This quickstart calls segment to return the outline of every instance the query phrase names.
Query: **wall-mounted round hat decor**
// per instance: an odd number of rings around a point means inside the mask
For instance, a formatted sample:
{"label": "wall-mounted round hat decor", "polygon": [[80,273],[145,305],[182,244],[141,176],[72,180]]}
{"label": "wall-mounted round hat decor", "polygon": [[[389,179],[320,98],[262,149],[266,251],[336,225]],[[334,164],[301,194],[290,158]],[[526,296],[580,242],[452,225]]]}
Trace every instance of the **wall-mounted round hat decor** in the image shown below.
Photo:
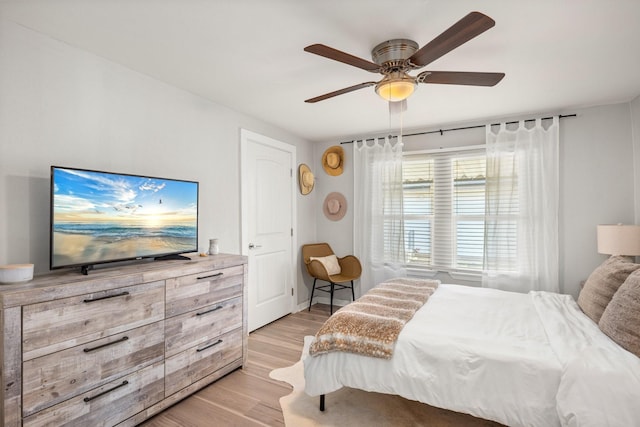
{"label": "wall-mounted round hat decor", "polygon": [[327,149],[323,154],[322,159],[322,164],[324,171],[328,174],[332,176],[338,176],[343,173],[344,157],[344,152],[341,146],[332,146]]}
{"label": "wall-mounted round hat decor", "polygon": [[338,192],[332,192],[327,195],[324,201],[323,206],[323,211],[325,216],[330,220],[334,221],[338,221],[342,219],[346,213],[347,209],[347,202],[345,196]]}
{"label": "wall-mounted round hat decor", "polygon": [[299,167],[299,184],[300,190],[302,195],[307,195],[314,189],[315,178],[309,167],[303,163]]}

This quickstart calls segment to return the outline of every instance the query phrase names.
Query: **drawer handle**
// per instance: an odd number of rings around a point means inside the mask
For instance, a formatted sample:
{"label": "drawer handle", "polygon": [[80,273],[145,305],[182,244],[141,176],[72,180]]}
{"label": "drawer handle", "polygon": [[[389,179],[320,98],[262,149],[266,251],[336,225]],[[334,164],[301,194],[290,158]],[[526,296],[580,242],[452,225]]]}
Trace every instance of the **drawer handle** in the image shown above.
{"label": "drawer handle", "polygon": [[102,300],[116,297],[129,295],[129,291],[124,291],[124,292],[116,294],[103,296],[104,297],[99,297],[91,299],[84,299],[83,302],[85,303],[89,303]]}
{"label": "drawer handle", "polygon": [[223,342],[223,340],[219,339],[215,342],[205,346],[201,348],[199,348],[195,351],[199,352],[203,351],[209,348],[217,345]]}
{"label": "drawer handle", "polygon": [[220,272],[218,273],[206,276],[198,277],[197,276],[197,280],[200,280],[214,278],[222,276],[224,273],[222,272]]}
{"label": "drawer handle", "polygon": [[112,345],[123,342],[128,340],[128,336],[125,336],[120,339],[112,342],[107,343],[91,348],[84,348],[83,351],[87,353]]}
{"label": "drawer handle", "polygon": [[84,402],[89,402],[104,395],[113,391],[128,384],[128,380],[124,380],[121,384],[117,385],[110,389],[104,391],[94,396],[90,397],[87,397],[83,398]]}
{"label": "drawer handle", "polygon": [[209,313],[214,312],[223,308],[222,304],[209,310],[201,312],[196,313],[196,316],[201,316]]}

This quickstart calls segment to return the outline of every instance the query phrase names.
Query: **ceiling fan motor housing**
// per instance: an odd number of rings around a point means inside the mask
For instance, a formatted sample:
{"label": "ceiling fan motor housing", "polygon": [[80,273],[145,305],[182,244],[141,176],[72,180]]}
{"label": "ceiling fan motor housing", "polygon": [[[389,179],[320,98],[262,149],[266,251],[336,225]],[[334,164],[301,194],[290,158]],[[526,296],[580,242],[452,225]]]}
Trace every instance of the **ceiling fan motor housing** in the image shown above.
{"label": "ceiling fan motor housing", "polygon": [[379,44],[373,48],[371,53],[373,61],[374,62],[382,67],[382,72],[385,73],[396,71],[404,71],[408,70],[407,60],[418,50],[419,46],[416,42],[408,39],[392,39]]}

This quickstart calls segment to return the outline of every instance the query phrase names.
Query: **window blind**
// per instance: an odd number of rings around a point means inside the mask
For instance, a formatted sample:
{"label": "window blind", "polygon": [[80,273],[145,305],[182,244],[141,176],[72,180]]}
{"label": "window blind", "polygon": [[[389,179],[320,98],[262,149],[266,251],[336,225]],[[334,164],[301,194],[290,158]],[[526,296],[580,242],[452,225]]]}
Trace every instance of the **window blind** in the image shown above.
{"label": "window blind", "polygon": [[452,270],[465,270],[480,271],[483,267],[485,216],[485,193],[486,159],[483,149],[449,152],[433,154],[404,154],[403,166],[404,212],[407,265],[447,271]]}

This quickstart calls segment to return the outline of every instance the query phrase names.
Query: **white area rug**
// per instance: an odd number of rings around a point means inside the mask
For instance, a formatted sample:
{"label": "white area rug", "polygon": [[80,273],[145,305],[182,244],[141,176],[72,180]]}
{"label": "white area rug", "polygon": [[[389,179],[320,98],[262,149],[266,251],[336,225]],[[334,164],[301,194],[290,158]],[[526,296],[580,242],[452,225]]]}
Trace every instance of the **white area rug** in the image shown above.
{"label": "white area rug", "polygon": [[[292,393],[280,399],[286,427],[331,426],[418,426],[445,427],[498,426],[498,424],[466,415],[440,409],[396,396],[373,393],[347,388],[341,389],[326,396],[325,411],[319,411],[319,397],[310,397],[304,391],[305,384],[303,362],[299,361],[292,366],[273,370],[270,374],[271,378],[288,383],[294,387]],[[305,337],[305,345],[309,345],[307,340],[313,337]]]}

